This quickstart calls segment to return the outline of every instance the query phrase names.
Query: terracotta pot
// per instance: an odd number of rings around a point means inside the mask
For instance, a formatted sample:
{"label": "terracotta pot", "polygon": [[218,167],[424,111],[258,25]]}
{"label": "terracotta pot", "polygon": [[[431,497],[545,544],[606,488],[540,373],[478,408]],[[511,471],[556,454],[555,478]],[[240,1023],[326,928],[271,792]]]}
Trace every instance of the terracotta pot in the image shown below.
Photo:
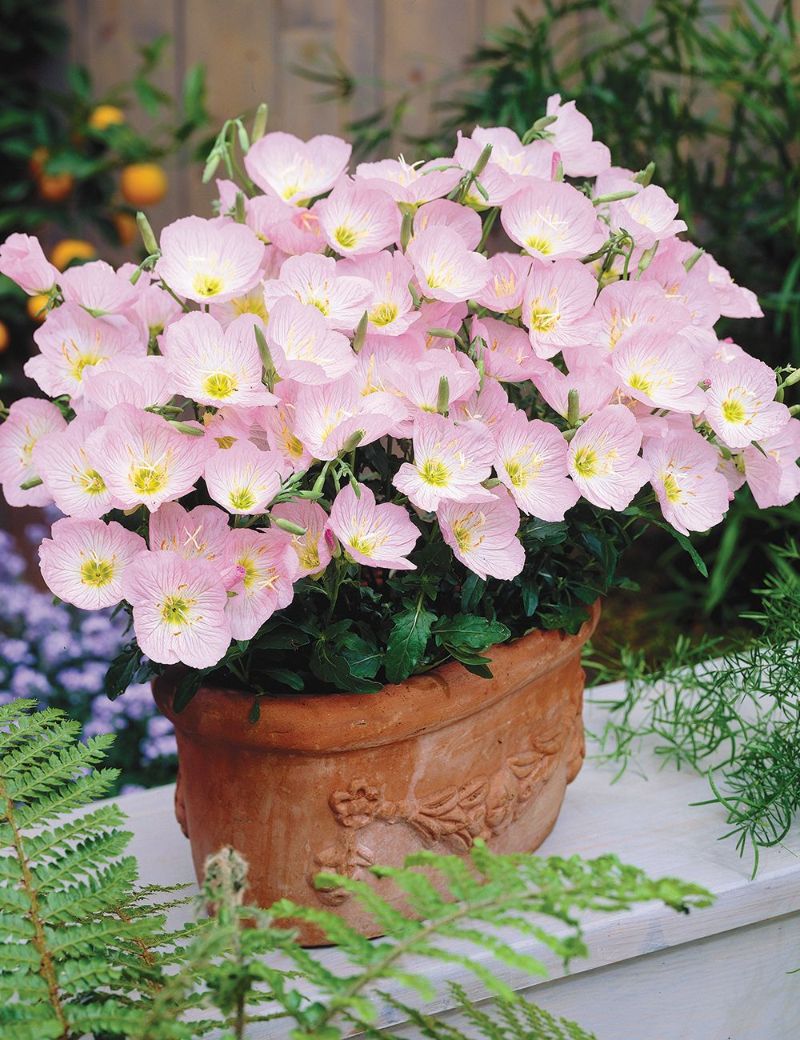
{"label": "terracotta pot", "polygon": [[[597,624],[598,604],[577,636],[539,631],[491,650],[493,679],[480,679],[454,662],[375,693],[262,698],[260,721],[248,722],[253,697],[234,690],[202,688],[180,715],[171,710],[173,687],[168,677],[156,679],[153,690],[159,707],[176,725],[180,771],[176,792],[176,815],[190,841],[198,878],[207,856],[230,844],[249,860],[250,899],[265,907],[284,896],[302,904],[331,907],[366,935],[378,934],[369,915],[341,889],[318,891],[311,881],[321,869],[370,880],[383,896],[400,906],[402,897],[387,880],[375,880],[366,868],[374,864],[400,865],[407,855],[423,848],[465,854],[478,836],[497,852],[533,851],[556,823],[567,784],[579,773],[584,754],[582,707],[584,679],[579,652]],[[316,928],[303,927],[301,940],[312,945],[324,939]]]}

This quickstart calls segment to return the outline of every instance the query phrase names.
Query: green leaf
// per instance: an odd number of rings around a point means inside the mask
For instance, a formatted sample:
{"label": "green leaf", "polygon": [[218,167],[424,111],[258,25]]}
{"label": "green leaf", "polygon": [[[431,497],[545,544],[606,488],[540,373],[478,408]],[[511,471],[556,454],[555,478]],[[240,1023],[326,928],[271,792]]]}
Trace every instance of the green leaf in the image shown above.
{"label": "green leaf", "polygon": [[411,675],[424,655],[436,615],[424,608],[420,599],[415,607],[403,611],[394,618],[391,632],[388,640],[384,665],[387,679],[391,683],[399,682]]}
{"label": "green leaf", "polygon": [[105,677],[105,693],[111,700],[115,700],[125,692],[129,686],[135,682],[142,668],[143,656],[141,651],[136,643],[131,643],[123,649],[111,663]]}
{"label": "green leaf", "polygon": [[474,615],[458,614],[451,618],[443,618],[434,625],[432,630],[438,644],[443,645],[459,646],[480,651],[508,639],[511,634],[507,626],[499,622]]}

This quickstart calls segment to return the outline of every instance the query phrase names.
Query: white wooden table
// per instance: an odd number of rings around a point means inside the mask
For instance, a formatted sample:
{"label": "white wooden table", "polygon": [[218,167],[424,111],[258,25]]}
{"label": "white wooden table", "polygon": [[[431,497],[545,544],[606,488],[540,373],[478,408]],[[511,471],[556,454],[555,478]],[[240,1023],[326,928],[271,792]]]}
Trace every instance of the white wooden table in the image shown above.
{"label": "white wooden table", "polygon": [[[800,1037],[800,974],[788,974],[800,965],[800,835],[796,829],[783,846],[762,851],[758,876],[751,881],[752,860],[740,859],[731,840],[718,840],[725,829],[724,813],[716,806],[689,807],[709,795],[705,779],[667,767],[659,772],[657,763],[644,757],[647,779],[630,771],[612,786],[614,771],[589,759],[568,792],[559,822],[539,853],[592,857],[609,851],[655,876],[672,876],[703,885],[716,895],[714,906],[685,915],[649,903],[629,913],[602,915],[589,921],[584,932],[591,957],[574,961],[566,977],[559,961],[527,940],[519,944],[549,965],[550,977],[543,982],[508,971],[503,976],[525,996],[552,1012],[575,1020],[602,1040],[793,1040]],[[138,858],[143,882],[167,884],[194,880],[188,846],[173,817],[171,786],[119,798],[134,833],[132,851]],[[425,961],[425,973],[442,987],[442,997],[424,1008],[456,1024],[460,1020],[446,991],[446,980],[461,982],[474,1000],[486,997],[472,976],[454,974],[454,968]],[[277,1040],[288,1035],[288,1027],[272,1025],[252,1037]],[[592,691],[599,700],[614,695],[620,689],[614,685]],[[397,1013],[387,1007],[382,1024],[397,1024]],[[321,954],[334,965],[339,954],[334,949]]]}

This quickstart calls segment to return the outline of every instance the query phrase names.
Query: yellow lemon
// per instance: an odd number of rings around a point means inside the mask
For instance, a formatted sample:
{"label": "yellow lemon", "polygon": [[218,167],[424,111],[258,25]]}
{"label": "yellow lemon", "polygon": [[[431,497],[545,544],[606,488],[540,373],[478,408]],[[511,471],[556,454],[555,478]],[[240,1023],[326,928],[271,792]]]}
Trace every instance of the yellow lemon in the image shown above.
{"label": "yellow lemon", "polygon": [[101,104],[94,109],[89,118],[88,123],[91,128],[102,131],[111,126],[125,123],[125,114],[119,107],[108,104]]}
{"label": "yellow lemon", "polygon": [[96,250],[93,244],[85,240],[75,239],[65,239],[56,243],[51,252],[50,260],[58,270],[63,271],[75,260],[90,260],[95,258]]}
{"label": "yellow lemon", "polygon": [[123,196],[128,203],[134,206],[141,207],[152,206],[162,200],[167,191],[168,181],[166,173],[162,167],[155,163],[136,163],[124,167],[121,173],[120,187]]}

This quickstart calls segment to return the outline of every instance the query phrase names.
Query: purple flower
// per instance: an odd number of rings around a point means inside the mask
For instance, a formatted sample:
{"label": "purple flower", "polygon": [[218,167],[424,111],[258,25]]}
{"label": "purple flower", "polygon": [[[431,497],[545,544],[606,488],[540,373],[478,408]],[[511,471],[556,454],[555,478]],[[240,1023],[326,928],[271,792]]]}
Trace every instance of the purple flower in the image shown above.
{"label": "purple flower", "polygon": [[17,668],[10,682],[10,690],[18,697],[33,697],[46,698],[51,689],[51,684],[47,677],[27,666],[23,665]]}

